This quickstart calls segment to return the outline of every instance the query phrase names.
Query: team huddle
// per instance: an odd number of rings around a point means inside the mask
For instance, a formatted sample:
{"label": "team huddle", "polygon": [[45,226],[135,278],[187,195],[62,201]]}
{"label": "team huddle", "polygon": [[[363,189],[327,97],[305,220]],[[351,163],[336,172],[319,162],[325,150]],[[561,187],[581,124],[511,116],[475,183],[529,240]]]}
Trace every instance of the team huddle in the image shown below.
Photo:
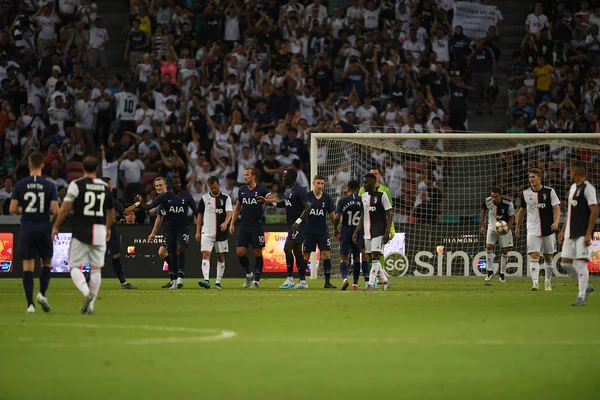
{"label": "team huddle", "polygon": [[[53,239],[71,208],[73,212],[73,235],[69,258],[71,277],[83,296],[82,313],[92,314],[101,282],[101,269],[106,255],[112,255],[114,268],[124,289],[136,288],[126,282],[119,259],[120,253],[114,224],[115,210],[125,215],[140,207],[157,212],[157,218],[149,239],[153,239],[164,225],[163,241],[159,247],[159,256],[168,264],[170,280],[163,288],[179,289],[184,286],[186,248],[189,242],[188,213],[196,217],[195,240],[200,243],[202,258],[201,266],[204,279],[198,282],[200,287],[210,289],[210,256],[214,249],[217,256],[215,289],[220,289],[225,269],[225,254],[229,251],[228,236],[236,234],[237,221],[236,252],[239,263],[247,275],[243,287],[258,289],[264,265],[262,251],[265,245],[264,216],[266,206],[285,208],[288,232],[284,248],[288,276],[280,289],[307,289],[306,274],[309,257],[319,247],[327,289],[337,288],[331,282],[331,242],[327,221],[332,221],[334,237],[340,242],[340,271],[343,279],[341,290],[349,288],[348,264],[352,258],[353,290],[357,290],[361,272],[365,281],[364,291],[373,291],[379,280],[384,291],[391,286],[380,260],[384,246],[394,235],[390,190],[379,182],[380,170],[376,167],[364,176],[362,186],[355,179],[348,182],[346,195],[335,204],[332,197],[324,191],[326,177],[315,175],[310,193],[297,184],[297,171],[289,168],[283,172],[284,195],[281,201],[264,186],[257,183],[257,171],[253,168],[244,169],[245,184],[239,190],[239,197],[234,207],[229,196],[221,191],[218,176],[208,178],[209,192],[203,195],[197,205],[191,194],[183,190],[180,177],[176,175],[171,178],[169,191],[165,178],[159,177],[153,182],[158,196],[148,204],[138,195],[135,204],[124,210],[113,200],[111,181],[97,178],[98,158],[87,156],[83,161],[84,176],[71,182],[62,206],[58,208],[56,188],[42,177],[43,155],[34,153],[28,157],[31,176],[18,182],[13,193],[10,211],[23,214],[19,248],[24,267],[23,280],[29,313],[36,312],[33,300],[33,272],[36,258],[41,259],[40,291],[35,298],[45,312],[51,311],[45,294],[49,283]],[[598,213],[596,190],[585,178],[585,164],[575,163],[571,168],[572,187],[569,193],[566,219],[558,236],[560,202],[554,190],[541,184],[541,170],[531,169],[529,175],[530,188],[523,191],[515,228],[515,236],[519,237],[525,213],[527,217],[527,251],[531,258],[532,291],[539,290],[539,272],[543,254],[545,273],[545,290],[550,292],[553,260],[557,242],[563,245],[561,266],[579,280],[579,294],[573,306],[582,306],[594,288],[588,282],[587,262],[591,256],[591,235]],[[499,280],[504,283],[509,249],[513,244],[512,226],[516,222],[513,202],[503,197],[500,188],[494,188],[482,205],[481,233],[486,235],[487,283],[494,275],[494,249],[497,242],[501,249]],[[252,245],[255,271],[251,271],[247,250]],[[79,267],[87,263],[91,265],[88,278]],[[298,283],[294,283],[294,264],[298,272]],[[53,222],[47,217],[52,209]]]}

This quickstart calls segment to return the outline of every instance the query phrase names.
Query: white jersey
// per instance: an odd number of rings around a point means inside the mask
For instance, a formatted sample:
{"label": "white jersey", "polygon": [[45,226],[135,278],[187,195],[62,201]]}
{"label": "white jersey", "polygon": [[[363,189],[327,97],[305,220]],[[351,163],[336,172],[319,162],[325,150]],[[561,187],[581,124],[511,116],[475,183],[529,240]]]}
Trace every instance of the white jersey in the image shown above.
{"label": "white jersey", "polygon": [[496,231],[496,223],[499,221],[504,221],[508,223],[508,218],[515,215],[514,207],[513,203],[509,200],[504,197],[499,205],[494,204],[491,197],[487,197],[483,202],[482,209],[488,211],[488,230]]}
{"label": "white jersey", "polygon": [[220,227],[225,222],[228,212],[232,212],[233,210],[232,204],[230,196],[221,192],[218,196],[213,196],[210,192],[205,194],[204,194],[199,202],[197,210],[199,214],[203,215],[202,235],[212,238],[217,241],[227,240],[228,230],[222,231]]}
{"label": "white jersey", "polygon": [[138,96],[131,93],[125,92],[119,92],[114,95],[117,105],[117,117],[125,121],[135,121],[135,113],[138,106],[139,101]]}
{"label": "white jersey", "polygon": [[560,201],[554,189],[549,187],[544,186],[539,191],[534,191],[531,187],[523,191],[521,199],[521,208],[526,208],[527,212],[526,216],[527,228],[527,233],[536,236],[548,236],[553,234],[551,227],[554,222],[554,214],[553,210],[554,206],[559,205]]}

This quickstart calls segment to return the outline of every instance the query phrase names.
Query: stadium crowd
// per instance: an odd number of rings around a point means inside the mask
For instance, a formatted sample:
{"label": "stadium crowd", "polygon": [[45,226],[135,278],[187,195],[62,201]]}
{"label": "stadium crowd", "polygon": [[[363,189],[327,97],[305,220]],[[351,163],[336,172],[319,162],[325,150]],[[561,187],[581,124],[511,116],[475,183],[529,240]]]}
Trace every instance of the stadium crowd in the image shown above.
{"label": "stadium crowd", "polygon": [[[237,187],[243,183],[243,167],[258,167],[261,182],[282,194],[280,175],[286,167],[296,168],[301,186],[309,187],[309,145],[311,132],[448,132],[466,129],[469,92],[476,92],[477,113],[490,112],[498,94],[497,74],[507,74],[510,95],[507,114],[514,122],[511,132],[596,130],[598,88],[593,79],[594,67],[600,59],[600,38],[597,24],[600,8],[591,9],[589,2],[540,2],[526,20],[526,36],[508,71],[496,71],[503,47],[496,25],[483,37],[466,37],[460,27],[452,28],[453,0],[340,1],[256,0],[245,1],[133,0],[127,4],[131,16],[122,36],[109,38],[102,19],[102,3],[89,0],[0,0],[0,95],[2,99],[0,176],[5,183],[0,199],[10,195],[11,182],[28,174],[25,155],[37,148],[46,154],[46,174],[57,186],[62,199],[67,182],[79,176],[83,154],[97,152],[103,156],[103,175],[112,177],[124,202],[132,201],[137,192],[147,192],[149,200],[155,195],[150,184],[156,176],[184,175],[189,190],[197,197],[206,192],[206,179],[215,173],[225,191],[235,198]],[[365,163],[382,167],[382,180],[391,189],[398,214],[407,217],[431,187],[442,188],[444,160],[399,160],[382,151],[362,155]],[[140,98],[132,125],[118,119],[114,95],[126,89]],[[519,156],[510,154],[503,161],[506,186],[518,181]],[[341,182],[348,181],[348,164],[333,159],[339,166],[328,182],[342,188]],[[107,41],[123,42],[123,60],[107,60]],[[563,164],[571,155],[558,148],[540,152],[540,156]],[[444,150],[447,142],[410,140],[404,146]],[[108,76],[108,65],[128,65],[127,73]],[[320,164],[332,162],[332,152],[319,155]],[[502,24],[502,14],[497,9],[497,23]]]}
{"label": "stadium crowd", "polygon": [[[508,133],[544,133],[548,132],[563,133],[599,132],[598,119],[600,108],[598,84],[600,60],[600,33],[600,4],[592,8],[590,1],[537,1],[525,23],[523,39],[519,50],[512,55],[512,63],[507,73],[509,103],[506,114],[513,121]],[[598,173],[596,152],[582,148],[574,151],[557,143],[550,146],[535,147],[526,152],[519,151],[504,154],[501,161],[502,183],[511,197],[515,198],[527,181],[527,169],[533,166],[540,167],[544,172],[545,183],[555,188],[560,198],[565,198],[570,183],[565,172],[572,161],[579,160],[588,162],[591,181],[595,181]]]}

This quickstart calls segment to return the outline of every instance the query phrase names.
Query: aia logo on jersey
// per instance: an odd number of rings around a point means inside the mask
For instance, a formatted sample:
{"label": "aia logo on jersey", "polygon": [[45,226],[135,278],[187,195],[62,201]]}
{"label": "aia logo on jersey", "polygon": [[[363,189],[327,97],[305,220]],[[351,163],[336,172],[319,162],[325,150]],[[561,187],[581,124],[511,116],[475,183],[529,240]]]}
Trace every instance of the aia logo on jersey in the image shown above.
{"label": "aia logo on jersey", "polygon": [[322,209],[315,209],[311,208],[310,213],[310,215],[319,216],[324,216],[324,210]]}
{"label": "aia logo on jersey", "polygon": [[184,213],[184,207],[182,206],[170,206],[168,212],[171,213],[179,214],[180,213]]}
{"label": "aia logo on jersey", "polygon": [[257,204],[257,202],[255,198],[242,198],[242,204],[255,205]]}
{"label": "aia logo on jersey", "polygon": [[285,206],[288,207],[292,207],[292,202],[290,200],[286,199],[283,201],[285,202]]}

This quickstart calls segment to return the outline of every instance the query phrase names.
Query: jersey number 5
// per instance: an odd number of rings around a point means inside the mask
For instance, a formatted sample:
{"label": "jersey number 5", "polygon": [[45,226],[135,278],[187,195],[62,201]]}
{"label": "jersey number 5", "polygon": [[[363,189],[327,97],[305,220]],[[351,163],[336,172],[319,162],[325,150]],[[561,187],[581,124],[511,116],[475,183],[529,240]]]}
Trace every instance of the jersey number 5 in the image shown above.
{"label": "jersey number 5", "polygon": [[[44,213],[44,204],[45,194],[42,192],[36,193],[32,192],[28,192],[24,194],[24,198],[28,203],[25,209],[25,213],[38,213],[36,212]],[[39,207],[36,206],[39,197]]]}
{"label": "jersey number 5", "polygon": [[84,200],[86,204],[83,211],[83,216],[98,217],[104,217],[104,209],[103,209],[105,198],[105,193],[100,193],[86,192],[85,195]]}

